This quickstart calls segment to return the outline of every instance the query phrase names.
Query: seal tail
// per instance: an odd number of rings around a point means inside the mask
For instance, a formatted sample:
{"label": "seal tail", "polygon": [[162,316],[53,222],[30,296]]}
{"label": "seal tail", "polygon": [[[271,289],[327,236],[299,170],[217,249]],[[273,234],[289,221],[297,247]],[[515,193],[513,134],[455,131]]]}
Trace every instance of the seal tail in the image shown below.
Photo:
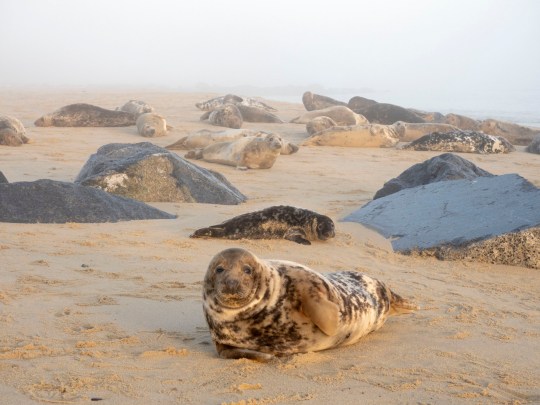
{"label": "seal tail", "polygon": [[390,303],[390,315],[398,315],[411,313],[419,309],[419,306],[395,293],[392,290],[388,289],[390,293],[391,298]]}
{"label": "seal tail", "polygon": [[208,228],[203,228],[196,230],[192,235],[191,233],[190,238],[198,238],[213,237],[217,238],[224,237],[224,228],[214,227],[206,227]]}

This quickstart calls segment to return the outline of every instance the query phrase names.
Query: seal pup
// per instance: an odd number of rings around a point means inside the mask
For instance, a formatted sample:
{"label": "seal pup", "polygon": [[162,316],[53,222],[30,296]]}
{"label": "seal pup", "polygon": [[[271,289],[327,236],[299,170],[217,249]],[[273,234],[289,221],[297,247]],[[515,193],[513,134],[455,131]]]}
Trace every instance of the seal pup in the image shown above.
{"label": "seal pup", "polygon": [[216,109],[203,115],[200,119],[203,120],[208,119],[209,123],[213,125],[220,126],[237,129],[241,128],[243,123],[243,119],[241,114],[238,108],[233,104],[227,104],[222,107]]}
{"label": "seal pup", "polygon": [[145,137],[156,137],[163,136],[167,134],[167,126],[166,121],[164,117],[158,114],[154,113],[143,113],[137,118],[136,123],[137,129],[139,134]]}
{"label": "seal pup", "polygon": [[330,146],[353,147],[393,147],[400,141],[395,130],[392,126],[375,124],[363,124],[365,125],[347,126],[338,126],[327,129],[317,133],[305,140],[301,145],[308,146]]}
{"label": "seal pup", "polygon": [[290,121],[291,123],[306,124],[317,117],[324,116],[328,117],[335,121],[337,125],[355,125],[368,123],[367,119],[361,115],[357,114],[345,106],[334,106],[323,109],[311,111],[303,114],[303,115],[294,118]]}
{"label": "seal pup", "polygon": [[318,110],[333,106],[347,106],[347,103],[339,101],[329,97],[312,93],[306,90],[302,97],[302,101],[307,111],[311,111]]}
{"label": "seal pup", "polygon": [[204,148],[188,152],[185,157],[189,159],[195,159],[232,166],[242,170],[249,169],[268,169],[272,167],[280,154],[283,145],[280,137],[273,134],[266,134],[265,136],[249,137],[241,138],[235,141],[215,143]]}
{"label": "seal pup", "polygon": [[448,124],[440,123],[407,123],[402,121],[398,121],[391,126],[395,129],[400,141],[410,142],[420,138],[420,137],[436,132],[442,133],[447,132],[452,132],[459,131],[459,128]]}
{"label": "seal pup", "polygon": [[286,239],[300,244],[311,245],[310,241],[327,240],[335,236],[335,229],[333,221],[328,217],[309,210],[288,206],[273,206],[262,210],[240,215],[216,225],[197,230],[189,237],[196,238],[207,237],[233,239]]}
{"label": "seal pup", "polygon": [[132,114],[137,117],[145,113],[150,113],[154,112],[154,108],[145,102],[140,100],[130,100],[121,107],[118,107],[116,110],[127,112]]}
{"label": "seal pup", "polygon": [[515,150],[512,144],[504,138],[485,134],[481,132],[469,131],[453,131],[442,133],[436,132],[422,137],[402,147],[401,149],[423,151],[433,151],[471,153],[487,154],[494,153],[508,153]]}
{"label": "seal pup", "polygon": [[306,124],[306,130],[309,135],[313,135],[326,129],[338,126],[336,122],[332,118],[325,116],[320,116],[313,119]]}
{"label": "seal pup", "polygon": [[135,115],[124,111],[119,111],[109,110],[96,106],[84,103],[78,103],[62,107],[50,114],[45,115],[36,120],[34,124],[39,127],[118,127],[135,125],[136,119]]}
{"label": "seal pup", "polygon": [[205,275],[203,289],[203,309],[213,342],[220,357],[230,359],[245,358],[265,362],[279,356],[323,350],[356,343],[364,336],[382,327],[389,315],[414,312],[418,307],[394,292],[382,282],[356,271],[347,271],[321,274],[299,263],[279,260],[262,260],[249,251],[238,248],[231,248],[218,253],[211,261]]}
{"label": "seal pup", "polygon": [[236,95],[230,94],[226,94],[228,95],[218,97],[202,102],[196,103],[195,106],[199,109],[203,111],[211,111],[227,104],[231,104],[248,106],[255,107],[268,111],[277,111],[276,109],[258,100],[252,98],[246,97],[243,98]]}
{"label": "seal pup", "polygon": [[20,146],[24,144],[29,142],[29,138],[26,135],[26,130],[24,126],[21,121],[16,118],[4,115],[0,115],[0,145],[11,146]]}

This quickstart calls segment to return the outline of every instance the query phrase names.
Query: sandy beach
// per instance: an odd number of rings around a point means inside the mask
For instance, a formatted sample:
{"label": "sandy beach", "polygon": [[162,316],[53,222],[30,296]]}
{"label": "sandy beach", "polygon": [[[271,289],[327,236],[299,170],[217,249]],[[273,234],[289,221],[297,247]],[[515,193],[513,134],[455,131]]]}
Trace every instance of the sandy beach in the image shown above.
{"label": "sandy beach", "polygon": [[[0,404],[58,403],[75,404],[99,401],[104,404],[327,404],[540,404],[540,287],[538,269],[403,256],[392,252],[389,241],[359,224],[339,221],[369,201],[382,184],[416,163],[422,162],[440,153],[377,148],[301,147],[298,153],[280,157],[270,170],[246,170],[198,161],[198,165],[220,172],[249,199],[236,206],[186,203],[150,203],[155,207],[177,215],[177,219],[93,224],[0,224]],[[353,346],[283,358],[264,364],[246,360],[226,360],[218,358],[202,313],[201,283],[210,259],[220,250],[237,246],[249,249],[261,258],[293,260],[321,272],[348,270],[364,272],[387,283],[394,290],[422,306],[417,313],[390,318],[382,328]],[[220,129],[198,120],[202,112],[193,105],[217,94],[137,91],[25,91],[5,90],[0,93],[0,113],[21,119],[32,142],[20,147],[0,146],[0,169],[10,182],[43,179],[73,181],[90,155],[104,144],[150,142],[163,147],[198,129]],[[306,246],[283,240],[240,241],[189,239],[195,229],[224,221],[236,215],[279,204],[299,206],[330,216],[336,224],[336,238]],[[147,139],[138,135],[135,127],[107,128],[38,128],[32,124],[37,118],[70,103],[83,102],[113,109],[132,99],[145,100],[174,128],[164,137]],[[492,174],[517,173],[540,188],[540,155],[526,153],[522,145],[514,152],[502,155],[459,154]],[[304,125],[244,123],[242,127],[277,132],[289,141],[299,143],[308,136]],[[263,100],[279,110],[275,113],[286,122],[305,111],[299,94],[297,104]]]}

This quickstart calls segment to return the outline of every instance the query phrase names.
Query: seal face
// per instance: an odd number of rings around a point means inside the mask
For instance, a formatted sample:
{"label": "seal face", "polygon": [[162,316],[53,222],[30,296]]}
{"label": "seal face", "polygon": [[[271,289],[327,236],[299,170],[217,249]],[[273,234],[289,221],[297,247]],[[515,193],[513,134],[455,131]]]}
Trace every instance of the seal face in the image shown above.
{"label": "seal face", "polygon": [[273,206],[262,210],[240,215],[219,224],[197,230],[189,237],[196,238],[202,238],[207,237],[233,239],[286,239],[301,244],[310,245],[313,240],[326,240],[335,237],[335,229],[333,221],[328,217],[309,210],[288,206]]}
{"label": "seal face", "polygon": [[203,296],[203,310],[215,345],[219,355],[224,358],[247,358],[260,361],[269,361],[275,356],[322,350],[355,343],[362,337],[380,328],[390,314],[411,312],[418,307],[392,292],[384,283],[360,273],[352,271],[332,273],[324,275],[295,262],[272,260],[261,260],[245,249],[233,248],[218,253],[210,263],[204,279]]}

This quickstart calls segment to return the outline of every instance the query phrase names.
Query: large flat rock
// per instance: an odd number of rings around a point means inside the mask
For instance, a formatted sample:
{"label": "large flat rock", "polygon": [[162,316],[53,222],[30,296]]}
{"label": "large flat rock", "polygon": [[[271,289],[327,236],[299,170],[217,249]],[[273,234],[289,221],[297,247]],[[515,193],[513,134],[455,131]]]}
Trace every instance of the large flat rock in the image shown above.
{"label": "large flat rock", "polygon": [[[403,253],[447,247],[463,249],[469,245],[507,234],[540,227],[540,190],[516,173],[493,177],[479,177],[473,180],[458,180],[439,182],[402,190],[393,194],[372,201],[346,217],[343,221],[359,222],[376,230],[391,240],[394,250]],[[512,245],[507,243],[503,249],[512,249]],[[529,236],[535,237],[539,233],[532,232]]]}
{"label": "large flat rock", "polygon": [[82,223],[96,223],[151,219],[172,219],[177,217],[143,203],[127,198],[113,195],[98,189],[71,183],[43,179],[31,182],[24,182],[4,183],[0,184],[0,222],[21,223],[65,223],[69,222]]}

